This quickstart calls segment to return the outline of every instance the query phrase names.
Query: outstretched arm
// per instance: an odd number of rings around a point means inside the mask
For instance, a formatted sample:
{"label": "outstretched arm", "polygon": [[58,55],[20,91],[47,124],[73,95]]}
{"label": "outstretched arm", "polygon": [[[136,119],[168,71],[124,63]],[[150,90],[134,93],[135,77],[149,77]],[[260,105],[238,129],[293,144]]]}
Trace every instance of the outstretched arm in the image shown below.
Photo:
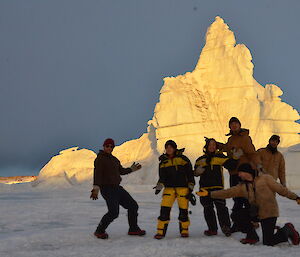
{"label": "outstretched arm", "polygon": [[245,197],[248,195],[245,195],[243,188],[244,185],[242,184],[238,184],[240,185],[237,185],[227,189],[214,191],[210,192],[211,199],[212,198],[223,199],[237,197]]}

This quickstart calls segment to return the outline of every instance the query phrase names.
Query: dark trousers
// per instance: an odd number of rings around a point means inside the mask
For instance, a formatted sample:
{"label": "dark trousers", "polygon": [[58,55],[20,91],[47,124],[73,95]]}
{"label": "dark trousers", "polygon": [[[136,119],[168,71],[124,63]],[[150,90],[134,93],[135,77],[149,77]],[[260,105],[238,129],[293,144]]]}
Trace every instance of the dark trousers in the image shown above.
{"label": "dark trousers", "polygon": [[218,229],[215,211],[214,206],[216,207],[218,220],[221,227],[221,228],[226,227],[230,227],[231,225],[228,209],[226,206],[226,201],[222,199],[213,199],[209,197],[200,197],[200,201],[202,205],[204,208],[204,216],[207,224],[210,231],[217,231]]}
{"label": "dark trousers", "polygon": [[128,210],[128,215],[129,231],[136,231],[138,228],[137,222],[138,210],[139,207],[137,203],[125,189],[122,186],[117,185],[113,186],[102,186],[100,190],[101,194],[105,200],[107,205],[108,211],[102,218],[98,226],[97,231],[103,233],[110,223],[119,216],[119,207],[121,206]]}
{"label": "dark trousers", "polygon": [[[239,197],[235,197],[234,199],[233,197],[234,204],[232,210],[233,211],[238,210],[244,208],[250,208],[250,206],[248,200],[245,198]],[[238,175],[236,174],[234,175],[230,175],[230,187],[236,186],[240,181],[240,179]]]}
{"label": "dark trousers", "polygon": [[246,238],[249,239],[259,240],[259,238],[254,227],[253,228],[252,219],[250,216],[250,213],[248,208],[241,208],[243,209],[239,209],[232,212],[231,217],[235,227],[236,227],[237,231],[239,231],[243,233],[247,233]]}
{"label": "dark trousers", "polygon": [[276,224],[277,218],[275,217],[271,217],[273,218],[269,218],[263,219],[260,221],[261,223],[263,238],[263,243],[264,245],[273,246],[282,242],[284,242],[288,241],[288,239],[286,235],[282,230],[283,229],[278,229],[278,230],[274,235],[274,231]]}

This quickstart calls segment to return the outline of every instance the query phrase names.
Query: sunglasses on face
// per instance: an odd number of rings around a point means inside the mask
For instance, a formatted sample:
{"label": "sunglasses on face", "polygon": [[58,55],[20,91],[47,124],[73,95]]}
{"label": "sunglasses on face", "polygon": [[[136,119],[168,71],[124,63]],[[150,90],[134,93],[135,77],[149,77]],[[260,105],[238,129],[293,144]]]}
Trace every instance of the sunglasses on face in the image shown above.
{"label": "sunglasses on face", "polygon": [[113,150],[114,146],[112,145],[105,145],[105,148],[112,148]]}

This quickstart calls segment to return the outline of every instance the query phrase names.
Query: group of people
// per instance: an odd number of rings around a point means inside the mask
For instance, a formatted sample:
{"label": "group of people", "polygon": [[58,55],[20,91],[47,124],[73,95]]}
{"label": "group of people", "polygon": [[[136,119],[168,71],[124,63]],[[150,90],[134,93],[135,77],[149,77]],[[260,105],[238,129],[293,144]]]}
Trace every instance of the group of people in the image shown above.
{"label": "group of people", "polygon": [[[179,229],[181,237],[188,237],[190,224],[188,208],[190,203],[195,205],[196,199],[193,193],[195,185],[195,177],[200,177],[199,182],[200,190],[196,193],[200,198],[208,228],[203,233],[207,236],[214,236],[218,234],[218,221],[222,232],[228,237],[233,233],[238,232],[246,233],[246,237],[240,240],[244,244],[255,244],[260,240],[256,230],[261,224],[264,245],[272,246],[289,240],[295,245],[299,245],[299,235],[292,223],[287,223],[282,227],[275,226],[279,214],[278,205],[276,199],[276,193],[295,201],[300,205],[300,197],[286,188],[285,164],[283,156],[277,149],[280,139],[279,135],[272,135],[267,146],[256,151],[249,134],[249,130],[241,128],[241,123],[238,118],[232,117],[229,121],[229,137],[227,143],[218,142],[213,138],[205,138],[204,154],[197,159],[193,168],[189,159],[183,153],[185,149],[178,149],[175,141],[169,139],[165,144],[165,151],[159,158],[159,179],[155,187],[155,194],[159,194],[163,189],[160,213],[157,223],[157,232],[153,238],[158,239],[165,238],[170,218],[170,214],[173,204],[177,199],[179,210]],[[128,174],[141,168],[140,163],[133,163],[130,168],[123,168],[118,159],[111,154],[116,143],[111,139],[106,139],[95,161],[93,189],[90,196],[94,200],[98,199],[99,190],[106,202],[108,211],[101,220],[94,234],[98,238],[104,239],[109,238],[105,228],[119,215],[119,205],[128,210],[129,235],[143,236],[147,233],[137,225],[138,209],[138,204],[120,184],[122,175]],[[230,188],[224,190],[223,166],[230,172]],[[230,216],[226,203],[225,198],[233,198],[234,204]]]}

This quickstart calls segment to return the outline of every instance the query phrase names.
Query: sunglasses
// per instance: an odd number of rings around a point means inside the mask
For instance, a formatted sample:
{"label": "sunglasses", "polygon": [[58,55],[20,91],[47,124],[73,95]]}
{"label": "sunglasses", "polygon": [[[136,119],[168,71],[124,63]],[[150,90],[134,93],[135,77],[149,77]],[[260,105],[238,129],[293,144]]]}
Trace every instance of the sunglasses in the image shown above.
{"label": "sunglasses", "polygon": [[113,150],[114,146],[112,145],[105,145],[105,148],[112,148]]}

